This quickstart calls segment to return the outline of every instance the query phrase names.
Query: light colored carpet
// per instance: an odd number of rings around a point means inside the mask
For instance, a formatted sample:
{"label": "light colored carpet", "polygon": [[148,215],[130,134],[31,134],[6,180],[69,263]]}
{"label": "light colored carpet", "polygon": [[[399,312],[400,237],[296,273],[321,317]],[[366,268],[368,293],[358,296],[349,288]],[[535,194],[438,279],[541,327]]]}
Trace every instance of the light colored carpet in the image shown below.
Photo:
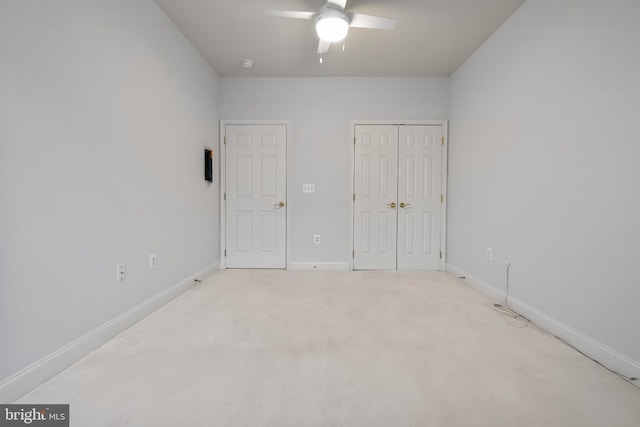
{"label": "light colored carpet", "polygon": [[263,426],[286,427],[341,426],[355,427],[454,426],[581,426],[640,426],[640,391],[554,338],[531,327],[520,329],[507,325],[502,316],[485,305],[486,298],[445,272],[348,272],[229,270],[217,273],[21,399],[19,403],[71,403],[71,426]]}

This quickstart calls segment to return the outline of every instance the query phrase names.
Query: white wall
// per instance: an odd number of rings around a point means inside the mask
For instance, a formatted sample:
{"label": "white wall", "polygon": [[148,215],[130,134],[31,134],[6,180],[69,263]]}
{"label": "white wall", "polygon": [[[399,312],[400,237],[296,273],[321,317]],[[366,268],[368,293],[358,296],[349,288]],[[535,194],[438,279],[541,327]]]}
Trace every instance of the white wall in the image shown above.
{"label": "white wall", "polygon": [[[583,336],[582,345],[593,339],[591,351],[597,347],[629,363],[620,365],[628,375],[640,373],[640,340],[638,335],[640,290],[636,269],[640,254],[640,168],[637,163],[640,156],[640,3],[636,0],[528,0],[451,78],[448,261],[455,271],[464,272],[502,293],[506,287],[504,255],[512,256],[510,294],[531,310]],[[494,262],[484,260],[486,247],[494,248]]]}
{"label": "white wall", "polygon": [[[4,0],[0,1],[0,356],[0,380],[6,378],[191,276],[211,268],[219,257],[218,177],[212,186],[203,182],[203,146],[218,148],[217,76],[152,0],[102,0],[88,1]],[[127,264],[127,281],[116,284],[116,264]],[[154,271],[148,268],[148,254],[157,253],[158,266]]]}
{"label": "white wall", "polygon": [[[288,163],[293,167],[288,173],[288,179],[294,191],[288,195],[288,211],[291,233],[289,250],[292,267],[309,264],[327,263],[330,268],[347,264],[351,256],[351,249],[348,244],[348,233],[351,220],[350,167],[350,151],[353,143],[349,139],[349,121],[356,119],[443,119],[447,117],[448,79],[444,78],[224,78],[220,79],[220,113],[222,119],[279,119],[292,121],[291,157]],[[302,194],[303,183],[315,183],[315,194]],[[313,234],[320,234],[322,243],[318,246],[313,243]]]}

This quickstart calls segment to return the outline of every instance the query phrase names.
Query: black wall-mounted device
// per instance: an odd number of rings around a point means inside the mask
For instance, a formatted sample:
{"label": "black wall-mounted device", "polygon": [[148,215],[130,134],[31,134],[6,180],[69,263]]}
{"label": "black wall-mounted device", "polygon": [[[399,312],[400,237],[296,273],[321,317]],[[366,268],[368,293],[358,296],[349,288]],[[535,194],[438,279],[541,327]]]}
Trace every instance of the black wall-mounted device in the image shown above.
{"label": "black wall-mounted device", "polygon": [[207,181],[212,182],[213,180],[213,151],[210,149],[206,149],[205,147],[204,152],[204,179]]}

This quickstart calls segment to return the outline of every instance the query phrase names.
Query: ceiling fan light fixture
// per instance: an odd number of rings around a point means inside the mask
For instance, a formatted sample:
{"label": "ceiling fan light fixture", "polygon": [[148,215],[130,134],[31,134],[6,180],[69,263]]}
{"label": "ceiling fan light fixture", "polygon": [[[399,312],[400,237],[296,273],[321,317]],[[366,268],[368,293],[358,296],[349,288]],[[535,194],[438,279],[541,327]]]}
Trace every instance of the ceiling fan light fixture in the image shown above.
{"label": "ceiling fan light fixture", "polygon": [[327,17],[319,16],[316,22],[316,31],[319,38],[324,41],[333,43],[343,40],[347,35],[349,28],[349,23],[345,16],[331,16]]}

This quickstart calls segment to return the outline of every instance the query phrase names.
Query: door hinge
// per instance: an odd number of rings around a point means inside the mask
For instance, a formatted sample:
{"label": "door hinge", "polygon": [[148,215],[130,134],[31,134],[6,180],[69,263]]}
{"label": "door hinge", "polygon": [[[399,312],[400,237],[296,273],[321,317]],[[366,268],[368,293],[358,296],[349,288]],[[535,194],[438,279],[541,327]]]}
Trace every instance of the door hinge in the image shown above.
{"label": "door hinge", "polygon": [[355,258],[355,250],[353,250],[352,253],[352,258]]}
{"label": "door hinge", "polygon": [[445,202],[444,201],[444,197],[441,193],[441,203]]}
{"label": "door hinge", "polygon": [[439,254],[439,258],[442,259],[442,251],[440,251]]}
{"label": "door hinge", "polygon": [[356,145],[356,138],[354,135],[354,139],[353,142],[354,140],[354,145]]}
{"label": "door hinge", "polygon": [[353,199],[354,203],[356,199],[356,195],[354,192],[353,194]]}
{"label": "door hinge", "polygon": [[224,140],[224,141],[225,146],[227,142],[227,138],[225,135]]}
{"label": "door hinge", "polygon": [[441,137],[441,145],[444,145],[444,137]]}
{"label": "door hinge", "polygon": [[227,251],[225,248],[224,253],[225,258],[227,255]]}
{"label": "door hinge", "polygon": [[224,194],[224,201],[226,201],[226,191]]}

